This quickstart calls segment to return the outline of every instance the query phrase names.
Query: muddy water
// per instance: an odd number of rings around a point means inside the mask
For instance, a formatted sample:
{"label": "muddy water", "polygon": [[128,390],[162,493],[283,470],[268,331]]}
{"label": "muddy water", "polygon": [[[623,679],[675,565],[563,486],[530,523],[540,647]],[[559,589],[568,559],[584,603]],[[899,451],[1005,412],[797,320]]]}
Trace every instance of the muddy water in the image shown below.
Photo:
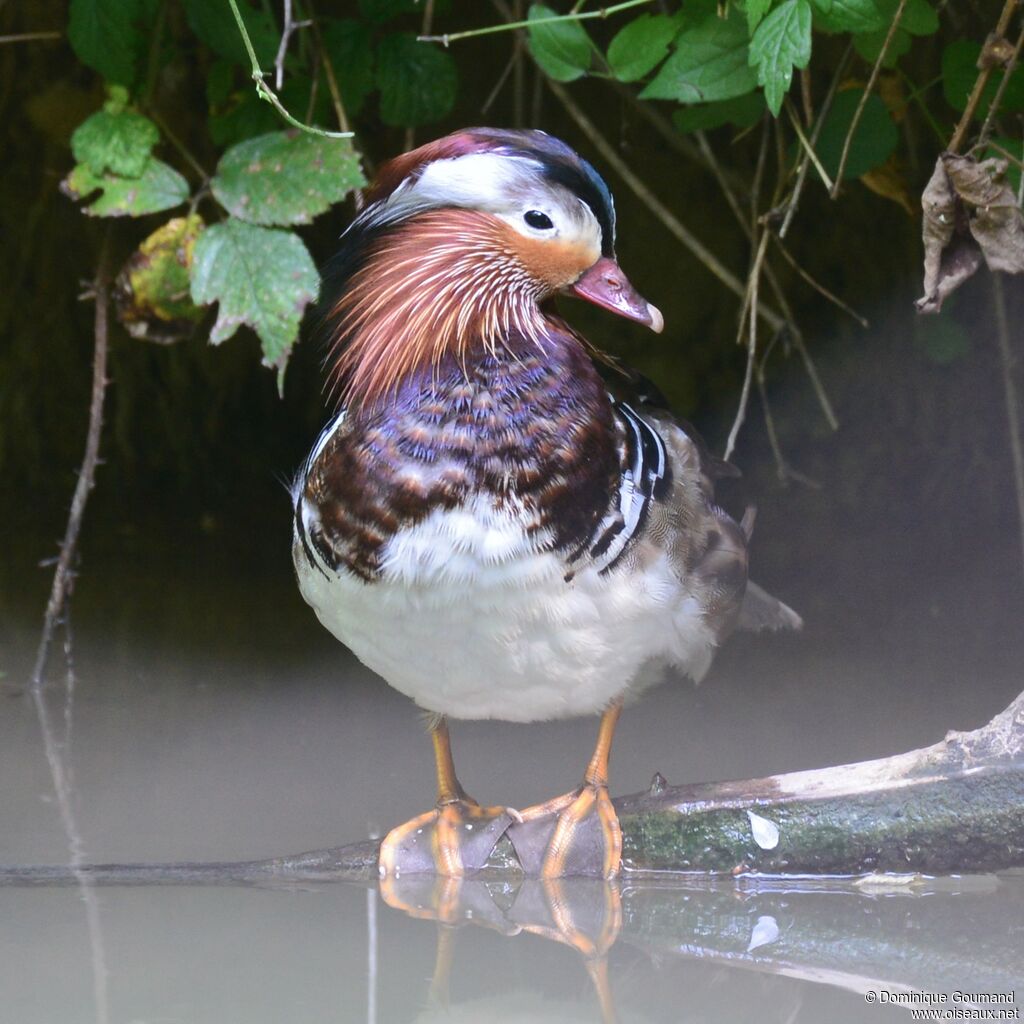
{"label": "muddy water", "polygon": [[[76,887],[0,888],[0,1019],[26,1024],[94,1022],[469,1022],[626,1021],[789,1022],[911,1020],[901,992],[1024,992],[1024,877],[942,880],[910,890],[866,894],[835,885],[779,893],[644,885],[567,884],[560,890],[421,886],[386,892],[349,885],[99,888],[86,901]],[[238,860],[323,847],[358,839],[426,808],[432,799],[429,746],[417,710],[358,665],[323,632],[293,590],[284,553],[276,550],[256,570],[221,533],[185,528],[175,537],[126,528],[100,529],[88,544],[74,607],[74,703],[66,727],[63,654],[55,652],[47,701],[73,783],[72,807],[88,861]],[[889,627],[875,614],[870,631],[820,615],[802,636],[734,642],[699,689],[680,681],[655,691],[623,717],[612,767],[615,792],[643,789],[656,768],[672,783],[765,774],[881,755],[935,741],[947,728],[979,726],[1020,691],[1020,642],[992,612],[991,573],[983,567],[900,598]],[[3,550],[0,586],[0,864],[63,863],[69,855],[33,708],[21,691],[30,667],[46,579],[31,563],[45,543],[23,537]],[[593,739],[594,721],[532,725],[454,724],[455,755],[467,788],[482,799],[522,806],[567,790],[578,778]]]}

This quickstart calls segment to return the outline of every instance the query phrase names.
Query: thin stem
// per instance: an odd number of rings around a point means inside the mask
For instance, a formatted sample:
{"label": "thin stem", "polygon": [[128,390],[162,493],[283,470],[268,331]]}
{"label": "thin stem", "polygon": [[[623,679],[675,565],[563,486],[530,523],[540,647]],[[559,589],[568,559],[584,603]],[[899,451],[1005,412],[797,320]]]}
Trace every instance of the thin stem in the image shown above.
{"label": "thin stem", "polygon": [[993,98],[979,134],[979,144],[983,144],[989,133],[994,118],[1001,104],[1010,79],[1018,63],[1024,41],[1024,26],[1020,32],[1012,56],[1006,64],[1002,79]]}
{"label": "thin stem", "polygon": [[55,40],[59,40],[63,38],[63,34],[55,31],[40,31],[27,33],[4,35],[0,35],[0,44],[5,44],[34,41]]}
{"label": "thin stem", "polygon": [[55,570],[44,619],[44,624],[31,679],[31,689],[38,692],[42,689],[44,673],[54,632],[74,583],[73,563],[88,496],[94,485],[103,421],[105,391],[107,384],[109,280],[108,259],[108,242],[105,236],[101,249],[94,285],[95,310],[93,375],[90,408],[85,449]]}
{"label": "thin stem", "polygon": [[542,25],[563,22],[575,22],[593,19],[604,19],[625,10],[654,2],[652,0],[623,0],[623,2],[591,12],[579,12],[534,19],[509,22],[461,32],[438,35],[421,34],[417,39],[421,42],[437,42],[447,47],[452,43],[463,39],[530,27],[538,27]]}
{"label": "thin stem", "polygon": [[[809,140],[812,149],[816,145],[822,127],[828,115],[841,78],[853,50],[852,42],[847,47],[837,66],[824,101],[822,105]],[[799,205],[810,164],[809,157],[805,155],[798,171],[797,180],[787,207],[783,222],[779,230],[779,237],[785,238]]]}
{"label": "thin stem", "polygon": [[845,138],[836,175],[835,183],[830,190],[831,198],[836,199],[839,192],[852,141],[858,127],[869,97],[873,92],[883,63],[898,28],[907,4],[907,0],[900,1],[865,88],[862,93]]}
{"label": "thin stem", "polygon": [[[994,66],[991,62],[986,62],[984,67],[980,69],[960,120],[947,147],[948,152],[954,154],[958,153],[965,139],[970,125],[976,113]],[[1000,38],[1004,37],[1012,16],[1019,4],[1019,0],[1006,0],[995,29],[989,38]],[[982,56],[986,52],[983,47]]]}
{"label": "thin stem", "polygon": [[739,432],[745,420],[756,358],[758,305],[760,276],[767,249],[770,232],[765,228],[762,232],[757,251],[748,280],[748,286],[740,321],[740,329],[742,333],[744,314],[749,304],[748,355],[743,385],[738,408],[725,448],[724,459],[728,460],[735,448]]}
{"label": "thin stem", "polygon": [[[668,230],[717,278],[731,291],[742,298],[747,294],[744,284],[709,251],[648,188],[597,129],[560,84],[548,79],[546,84],[605,160]],[[777,330],[784,322],[781,316],[772,308],[761,306],[760,314],[773,330]]]}
{"label": "thin stem", "polygon": [[993,272],[992,283],[996,320],[996,332],[1001,361],[1010,451],[1013,470],[1021,548],[1022,563],[1024,563],[1024,448],[1022,444],[1020,413],[1020,400],[1015,379],[1017,357],[1013,350],[1001,272]]}
{"label": "thin stem", "polygon": [[235,0],[227,0],[230,6],[244,43],[251,65],[253,80],[260,98],[270,103],[287,123],[306,133],[322,137],[339,139],[352,137],[351,131],[333,132],[303,123],[290,114],[275,93],[266,82],[250,38]]}
{"label": "thin stem", "polygon": [[787,113],[803,149],[817,171],[827,189],[834,190],[834,186],[830,178],[815,151],[812,144],[806,137],[791,103],[787,98],[785,105]]}
{"label": "thin stem", "polygon": [[846,313],[853,319],[866,329],[870,326],[869,321],[859,314],[832,292],[819,282],[798,263],[778,236],[773,234],[773,239],[784,257],[791,267],[816,291]]}

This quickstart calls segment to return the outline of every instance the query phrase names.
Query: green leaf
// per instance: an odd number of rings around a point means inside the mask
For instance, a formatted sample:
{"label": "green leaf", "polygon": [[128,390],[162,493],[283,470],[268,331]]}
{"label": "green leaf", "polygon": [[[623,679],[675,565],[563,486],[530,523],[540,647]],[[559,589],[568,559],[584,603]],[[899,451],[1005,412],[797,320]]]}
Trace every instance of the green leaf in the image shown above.
{"label": "green leaf", "polygon": [[758,69],[758,81],[764,88],[766,102],[773,115],[778,116],[783,99],[791,84],[793,68],[805,68],[810,60],[811,48],[811,9],[808,0],[786,0],[780,6],[770,13],[760,25],[750,41],[749,62]]}
{"label": "green leaf", "polygon": [[234,86],[235,78],[235,65],[230,61],[224,58],[216,58],[209,66],[206,76],[206,96],[208,107],[212,110],[220,107],[228,101]]}
{"label": "green leaf", "polygon": [[68,27],[68,39],[75,53],[81,61],[101,74],[107,81],[129,86],[134,82],[137,64],[146,42],[138,23],[146,12],[145,0],[71,0]]}
{"label": "green leaf", "polygon": [[[241,34],[227,0],[182,0],[189,25],[198,37],[216,53],[248,69],[250,63]],[[268,9],[254,9],[247,0],[237,0],[239,10],[261,67],[265,70],[272,67],[280,40],[280,34]]]}
{"label": "green leaf", "polygon": [[619,31],[612,40],[607,51],[608,64],[616,78],[624,82],[636,81],[648,73],[667,55],[669,46],[678,30],[678,17],[660,14],[642,14]]}
{"label": "green leaf", "polygon": [[141,176],[129,178],[109,173],[97,176],[84,164],[77,165],[61,185],[62,191],[72,199],[84,199],[100,189],[102,194],[83,209],[90,216],[112,217],[119,216],[140,216],[172,208],[186,201],[189,195],[188,183],[175,169],[160,161],[150,157]]}
{"label": "green leaf", "polygon": [[818,26],[832,32],[851,32],[856,33],[871,32],[888,28],[889,21],[873,0],[832,0],[827,8],[816,2],[815,7],[815,19]]}
{"label": "green leaf", "polygon": [[108,170],[116,174],[132,178],[142,176],[153,148],[159,140],[159,130],[150,120],[133,110],[123,108],[115,101],[89,117],[76,129],[71,138],[71,148],[76,161],[87,166],[93,175],[101,175]]}
{"label": "green leaf", "polygon": [[[921,36],[931,35],[938,31],[939,25],[939,19],[937,13],[927,0],[908,0],[899,28],[906,31],[912,35]],[[891,9],[891,16],[895,16],[898,0],[880,0],[880,6],[884,13]]]}
{"label": "green leaf", "polygon": [[655,78],[639,95],[645,99],[666,99],[689,103],[728,99],[751,92],[757,85],[756,73],[748,64],[747,31],[745,21],[737,11],[731,11],[727,20],[711,14],[693,28],[686,29],[676,37],[674,51],[662,67]]}
{"label": "green leaf", "polygon": [[[941,65],[944,95],[948,103],[957,111],[963,111],[978,74],[977,61],[981,52],[981,45],[977,42],[962,40],[949,44],[943,51]],[[1018,66],[1012,74],[1003,95],[1000,110],[1004,112],[1018,112],[1024,110],[1024,67]],[[1002,78],[1002,72],[997,69],[991,76],[983,92],[976,116],[980,118],[985,117]]]}
{"label": "green leaf", "polygon": [[428,43],[419,43],[412,32],[384,35],[377,50],[377,83],[381,91],[380,108],[382,120],[388,125],[413,126],[440,120],[451,110],[457,93],[458,76],[454,60],[448,52]]}
{"label": "green leaf", "polygon": [[332,62],[347,113],[351,116],[358,114],[362,107],[366,97],[374,88],[374,61],[372,28],[365,23],[350,19],[332,20],[323,31],[323,44]]}
{"label": "green leaf", "polygon": [[677,129],[684,133],[699,130],[709,130],[728,124],[741,128],[746,128],[757,122],[767,108],[762,93],[756,91],[733,99],[704,104],[689,106],[676,111],[672,116]]}
{"label": "green leaf", "polygon": [[[888,29],[882,29],[874,32],[860,33],[853,36],[853,41],[856,52],[869,64],[874,64],[878,59],[888,35]],[[911,47],[912,39],[909,33],[902,28],[897,28],[881,66],[888,69],[895,67],[900,57],[907,53]]]}
{"label": "green leaf", "polygon": [[301,239],[291,231],[259,227],[231,218],[207,229],[195,244],[191,281],[192,300],[201,305],[218,302],[217,318],[210,336],[211,343],[218,344],[234,335],[240,325],[248,324],[261,339],[265,365],[283,368],[296,338],[304,309],[318,296],[319,280],[313,260]]}
{"label": "green leaf", "polygon": [[308,223],[354,189],[365,185],[358,158],[348,139],[332,139],[293,130],[265,134],[235,145],[224,154],[210,183],[213,195],[232,215],[250,223],[265,225],[291,225]]}
{"label": "green leaf", "polygon": [[194,214],[187,217],[176,217],[164,224],[145,239],[129,259],[118,278],[117,301],[118,317],[134,337],[168,340],[167,327],[177,321],[196,321],[204,314],[192,301],[190,293],[190,273],[195,243],[205,226],[201,217]]}
{"label": "green leaf", "polygon": [[748,27],[748,33],[751,37],[760,23],[771,8],[773,0],[747,0],[746,7],[746,11]]}
{"label": "green leaf", "polygon": [[[857,178],[886,161],[898,145],[898,131],[880,97],[874,94],[869,96],[855,134],[852,140],[844,173],[844,180]],[[818,137],[816,151],[827,172],[834,178],[837,173],[843,146],[863,91],[859,88],[842,91],[836,96]]]}
{"label": "green leaf", "polygon": [[[593,51],[589,36],[578,21],[560,21],[548,24],[533,24],[528,30],[528,44],[532,55],[543,71],[555,81],[568,82],[582,77],[589,69]],[[534,3],[529,9],[528,20],[532,22],[558,16],[557,12],[541,4]]]}

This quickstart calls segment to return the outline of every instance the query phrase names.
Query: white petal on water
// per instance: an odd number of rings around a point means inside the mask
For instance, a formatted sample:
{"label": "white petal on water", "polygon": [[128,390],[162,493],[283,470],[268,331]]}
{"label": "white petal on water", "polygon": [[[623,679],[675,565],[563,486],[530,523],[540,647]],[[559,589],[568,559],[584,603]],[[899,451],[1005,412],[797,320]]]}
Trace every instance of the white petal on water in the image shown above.
{"label": "white petal on water", "polygon": [[752,930],[747,949],[747,953],[759,947],[775,942],[779,936],[779,928],[775,918],[770,915],[762,915],[758,919]]}
{"label": "white petal on water", "polygon": [[778,844],[780,835],[777,825],[769,820],[748,810],[747,814],[750,822],[753,837],[758,846],[766,850],[774,849]]}

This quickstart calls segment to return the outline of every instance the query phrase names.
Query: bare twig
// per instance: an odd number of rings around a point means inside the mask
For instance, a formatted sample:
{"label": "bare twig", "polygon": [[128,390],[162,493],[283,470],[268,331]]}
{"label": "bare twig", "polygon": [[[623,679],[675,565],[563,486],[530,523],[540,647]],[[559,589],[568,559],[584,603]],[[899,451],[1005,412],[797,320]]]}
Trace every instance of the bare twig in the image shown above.
{"label": "bare twig", "polygon": [[297,22],[292,21],[292,0],[283,0],[283,19],[284,23],[281,37],[274,63],[275,71],[275,87],[278,91],[283,87],[284,66],[291,37],[296,30],[307,27],[311,24],[309,20]]}
{"label": "bare twig", "polygon": [[[101,247],[93,289],[95,304],[93,378],[86,446],[55,571],[30,687],[30,692],[41,735],[61,821],[69,847],[69,868],[79,886],[85,908],[92,960],[94,999],[97,1022],[104,1024],[109,1020],[106,956],[94,883],[82,869],[85,854],[83,841],[73,810],[70,768],[56,736],[42,684],[49,650],[58,621],[66,609],[74,583],[73,563],[88,495],[94,485],[102,428],[108,352],[109,274],[108,234]],[[69,677],[65,700],[65,739],[69,745],[71,732],[70,714],[73,691],[73,669],[69,654]]]}
{"label": "bare twig", "polygon": [[1010,79],[1018,63],[1024,42],[1024,27],[1022,27],[1012,55],[1006,64],[1003,76],[993,98],[979,134],[979,144],[983,144],[987,138],[994,118],[1000,107]]}
{"label": "bare twig", "polygon": [[791,267],[815,290],[865,328],[870,326],[869,321],[854,310],[842,300],[818,281],[799,264],[779,237],[773,233],[773,239],[784,257]]}
{"label": "bare twig", "polygon": [[1013,350],[1001,272],[991,274],[996,318],[996,332],[1000,355],[1004,388],[1004,396],[1007,412],[1009,443],[1013,469],[1022,559],[1024,561],[1024,449],[1022,445],[1020,414],[1020,397],[1018,393],[1015,376],[1018,359]]}
{"label": "bare twig", "polygon": [[[986,148],[994,150],[1010,162],[1020,168],[1024,169],[1024,159],[1020,156],[1016,156],[999,144],[991,141],[985,144]],[[980,148],[976,146],[972,150]]]}
{"label": "bare twig", "polygon": [[756,254],[750,271],[744,305],[741,311],[739,331],[742,333],[744,317],[749,309],[748,355],[743,385],[735,419],[729,434],[723,458],[727,461],[733,452],[740,430],[745,420],[757,351],[757,325],[760,277],[770,234],[766,227],[762,232]]}
{"label": "bare twig", "polygon": [[95,473],[99,458],[99,447],[102,430],[105,392],[107,382],[109,278],[107,243],[105,238],[100,253],[94,287],[95,304],[93,378],[86,446],[53,579],[44,619],[44,624],[31,680],[31,690],[41,691],[48,654],[56,627],[74,584],[73,562],[75,558],[81,525],[89,494],[94,485]]}
{"label": "bare twig", "polygon": [[898,28],[907,4],[907,0],[900,0],[884,41],[874,65],[866,86],[862,93],[845,138],[836,175],[835,182],[830,191],[831,198],[836,199],[839,193],[853,138],[858,127],[869,97],[873,92],[884,61]]}
{"label": "bare twig", "polygon": [[251,64],[251,76],[256,86],[258,96],[271,104],[288,124],[306,133],[328,138],[351,138],[352,132],[333,132],[303,123],[294,117],[284,106],[274,91],[266,82],[252,43],[237,5],[237,0],[228,0]]}
{"label": "bare twig", "polygon": [[[809,143],[812,149],[816,145],[822,127],[826,120],[843,74],[854,47],[850,42],[838,63],[827,93],[821,107],[813,130],[809,139]],[[803,191],[810,163],[809,157],[805,154],[798,171],[797,180],[789,200],[782,224],[778,233],[781,238],[785,238],[797,210]]]}
{"label": "bare twig", "polygon": [[[960,120],[956,127],[947,147],[947,151],[954,154],[958,153],[965,139],[970,125],[973,120],[994,67],[991,60],[985,59],[987,44],[982,51],[983,65],[980,69]],[[1019,6],[1019,0],[1006,0],[998,21],[993,33],[989,36],[989,40],[1004,37],[1014,12]]]}
{"label": "bare twig", "polygon": [[34,41],[55,40],[59,40],[63,38],[63,34],[55,31],[41,31],[27,33],[4,35],[0,35],[0,44],[5,44]]}
{"label": "bare twig", "polygon": [[800,124],[799,118],[787,97],[785,104],[786,110],[799,141],[807,156],[817,171],[827,189],[833,190],[834,186],[831,180],[813,147],[812,143],[808,140]]}
{"label": "bare twig", "polygon": [[573,13],[529,20],[513,21],[460,32],[437,35],[421,34],[417,39],[422,42],[436,42],[446,47],[452,43],[463,39],[530,27],[537,27],[542,25],[563,22],[575,22],[593,19],[604,19],[625,10],[653,2],[653,0],[623,0],[623,2],[593,11]]}
{"label": "bare twig", "polygon": [[[731,291],[742,298],[746,296],[747,287],[709,251],[648,188],[598,130],[562,86],[551,80],[547,80],[548,86],[573,119],[606,161],[627,185],[648,207],[668,230],[716,277]],[[785,321],[774,309],[761,304],[759,308],[759,314],[773,330],[778,330]]]}

